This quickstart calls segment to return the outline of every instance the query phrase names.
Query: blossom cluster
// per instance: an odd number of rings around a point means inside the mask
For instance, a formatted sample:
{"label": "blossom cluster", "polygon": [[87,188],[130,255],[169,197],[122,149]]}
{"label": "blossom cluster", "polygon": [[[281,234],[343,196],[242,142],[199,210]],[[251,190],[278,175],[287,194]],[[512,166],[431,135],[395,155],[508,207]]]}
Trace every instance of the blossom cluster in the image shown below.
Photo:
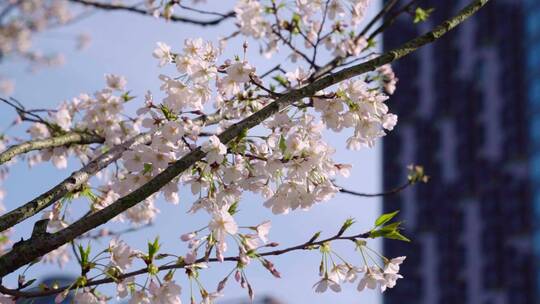
{"label": "blossom cluster", "polygon": [[[316,203],[329,200],[340,189],[331,182],[337,175],[348,176],[351,166],[333,161],[334,149],[323,140],[324,127],[337,131],[346,128],[354,128],[354,135],[348,141],[348,147],[372,146],[375,140],[384,135],[383,130],[392,130],[396,117],[388,112],[385,93],[360,79],[351,81],[339,86],[335,92],[321,93],[325,97],[313,97],[311,102],[315,112],[300,106],[299,110],[285,109],[262,124],[263,135],[252,136],[248,133],[227,144],[211,133],[226,129],[231,124],[252,114],[270,102],[272,98],[263,93],[252,83],[256,77],[255,70],[247,61],[227,60],[220,66],[217,62],[220,51],[210,43],[197,39],[185,41],[183,52],[173,53],[167,45],[160,43],[154,53],[160,65],[174,64],[181,77],[160,76],[161,88],[165,95],[161,103],[156,103],[150,91],[146,95],[144,105],[137,110],[135,119],[123,116],[124,106],[131,98],[125,90],[126,81],[122,76],[106,75],[107,87],[90,96],[83,94],[51,111],[46,124],[37,122],[27,131],[33,139],[45,138],[71,130],[79,130],[104,137],[106,147],[113,147],[144,131],[151,135],[151,140],[132,147],[123,153],[117,170],[105,174],[98,192],[91,197],[91,210],[99,210],[141,186],[165,170],[171,163],[187,154],[199,145],[206,155],[204,159],[162,188],[160,192],[167,201],[178,205],[180,185],[187,185],[198,198],[191,207],[190,212],[204,211],[209,214],[208,234],[199,237],[201,230],[182,236],[190,248],[183,261],[191,265],[214,249],[217,259],[222,261],[229,248],[228,238],[236,239],[241,245],[238,252],[246,265],[250,262],[247,253],[266,243],[267,223],[254,227],[255,234],[240,233],[232,211],[241,200],[242,192],[249,191],[261,194],[266,200],[263,205],[276,214],[284,214],[296,209],[308,210]],[[85,163],[96,156],[96,151],[88,146],[71,146],[39,151],[27,158],[30,165],[42,161],[50,161],[59,168],[66,168],[68,155],[74,155]],[[159,213],[154,201],[160,193],[156,193],[119,216],[116,220],[142,224],[153,221]],[[170,296],[163,289],[176,291],[179,287],[169,280],[170,286],[159,285],[151,279],[148,289],[136,290],[119,284],[119,296],[124,295],[129,288],[134,299],[150,299],[158,294],[166,298]],[[54,204],[52,209],[44,212],[42,217],[49,220],[49,231],[54,232],[70,225],[65,215],[69,205],[61,201]],[[115,269],[123,273],[131,263],[132,256],[137,256],[121,241],[114,242],[109,248]],[[63,246],[47,255],[42,261],[63,265],[69,258],[69,249]],[[91,289],[83,289],[75,299],[87,303],[101,303],[101,299]],[[219,116],[216,126],[207,125],[207,115]],[[390,288],[395,281],[381,281],[377,283]],[[205,114],[212,98],[214,111],[210,114]],[[374,267],[363,270],[367,274],[378,273]],[[279,275],[274,268],[270,267],[275,276]],[[316,113],[321,113],[321,119],[317,118]],[[383,270],[381,276],[388,277]]]}
{"label": "blossom cluster", "polygon": [[[32,41],[35,33],[41,32],[48,28],[64,24],[72,20],[73,16],[66,1],[58,0],[26,0],[24,1],[6,1],[5,5],[2,9],[2,14],[0,28],[0,57],[4,57],[16,55],[27,60],[31,63],[33,69],[43,66],[53,66],[62,64],[64,60],[62,54],[44,54],[40,51],[32,49]],[[0,75],[0,93],[8,95],[14,91],[15,83],[5,75]]]}
{"label": "blossom cluster", "polygon": [[[351,165],[334,161],[335,151],[324,139],[325,128],[339,133],[349,128],[353,132],[346,142],[346,147],[353,150],[372,146],[396,125],[398,117],[390,112],[386,102],[395,89],[396,79],[389,65],[326,89],[283,108],[253,130],[246,130],[231,140],[223,140],[222,132],[261,110],[281,96],[277,88],[289,90],[305,85],[316,72],[316,67],[312,64],[288,70],[275,69],[266,75],[257,70],[247,57],[248,43],[243,44],[243,55],[223,59],[223,43],[218,48],[211,42],[199,38],[185,40],[181,52],[160,41],[152,54],[160,67],[175,67],[172,75],[159,75],[160,93],[146,92],[143,102],[137,102],[127,88],[127,80],[120,75],[105,74],[106,87],[91,94],[84,94],[65,102],[27,129],[31,139],[44,139],[72,132],[100,137],[103,142],[85,145],[69,145],[32,152],[25,158],[30,165],[48,161],[58,168],[66,168],[70,157],[74,157],[84,164],[142,134],[150,138],[125,148],[113,168],[103,170],[97,177],[41,213],[42,219],[48,219],[48,232],[56,232],[70,226],[70,200],[81,197],[89,198],[88,213],[105,208],[151,181],[189,153],[202,152],[205,156],[144,200],[116,217],[115,221],[131,223],[135,227],[154,222],[160,213],[155,201],[161,196],[174,206],[181,202],[180,189],[189,188],[193,197],[188,213],[203,213],[208,222],[204,227],[185,233],[180,237],[189,250],[183,255],[159,253],[159,241],[149,244],[148,251],[134,250],[118,237],[110,241],[108,248],[91,259],[88,248],[75,253],[84,273],[72,287],[77,289],[75,303],[104,303],[110,299],[85,283],[88,271],[98,271],[110,278],[120,278],[137,262],[144,264],[148,277],[144,286],[131,277],[116,280],[118,298],[130,297],[130,303],[180,303],[180,288],[170,271],[160,279],[156,260],[175,257],[171,263],[182,265],[191,280],[198,280],[198,272],[205,268],[208,260],[224,262],[233,247],[237,247],[237,265],[212,294],[197,281],[203,303],[209,303],[221,295],[230,275],[253,296],[253,290],[243,269],[253,260],[258,261],[277,278],[281,275],[270,261],[257,254],[258,249],[278,246],[268,240],[270,221],[247,227],[239,225],[235,217],[244,192],[251,192],[261,196],[265,207],[275,214],[284,214],[297,210],[307,210],[330,199],[340,190],[333,182],[337,176],[350,176]],[[363,37],[354,35],[369,1],[311,1],[297,0],[291,13],[272,2],[240,0],[235,7],[238,26],[242,34],[263,44],[267,56],[284,44],[292,49],[291,61],[295,62],[302,53],[290,42],[304,36],[304,49],[316,49],[320,41],[337,57],[357,56],[371,47]],[[316,292],[322,292],[329,288],[338,292],[341,283],[356,281],[360,274],[358,290],[393,288],[400,277],[399,270],[403,258],[383,259],[384,266],[364,264],[361,268],[348,263],[321,267],[321,281],[316,284]],[[71,257],[70,248],[65,245],[45,255],[42,262],[65,264]],[[163,15],[171,14],[173,5],[166,6],[166,13],[156,9],[152,0],[146,4]],[[266,89],[263,79],[269,75],[277,82]],[[94,262],[108,254],[109,264],[104,266]],[[73,288],[69,288],[56,298],[60,302]],[[320,246],[325,260],[329,255],[324,244]],[[367,250],[365,245],[358,245],[362,253]]]}
{"label": "blossom cluster", "polygon": [[[358,267],[346,262],[338,264],[332,263],[333,265],[329,270],[321,266],[321,280],[314,284],[315,292],[322,293],[329,289],[335,292],[342,292],[341,284],[346,283],[353,283],[358,280],[357,289],[360,292],[366,289],[378,289],[383,292],[396,286],[397,280],[404,277],[399,274],[400,266],[406,258],[405,256],[389,259],[381,256],[385,266],[380,266],[376,263],[369,265],[364,257],[370,254],[364,249],[360,248],[364,261],[364,266]],[[368,249],[375,253],[372,249]]]}
{"label": "blossom cluster", "polygon": [[372,90],[364,80],[359,79],[348,81],[342,84],[335,94],[335,98],[330,99],[326,98],[314,98],[313,103],[315,110],[321,113],[322,119],[327,127],[332,130],[338,132],[345,128],[354,128],[354,135],[347,139],[347,147],[353,150],[357,150],[363,147],[373,147],[375,140],[385,135],[384,130],[392,131],[397,122],[397,115],[388,112],[388,106],[384,103],[389,97],[378,90]]}
{"label": "blossom cluster", "polygon": [[[27,131],[32,139],[42,139],[61,134],[71,130],[80,130],[103,137],[107,146],[111,147],[122,142],[138,133],[140,123],[122,118],[123,106],[127,95],[119,96],[114,92],[122,92],[125,80],[122,76],[106,75],[107,81],[107,87],[94,93],[93,97],[85,93],[69,101],[64,101],[56,110],[48,112],[49,116],[45,122],[38,122],[32,125]],[[68,156],[72,154],[78,157],[81,161],[86,162],[96,156],[95,152],[88,149],[84,146],[77,146],[73,147],[60,147],[42,150],[28,158],[28,162],[31,166],[44,161],[51,161],[57,169],[66,168]]]}
{"label": "blossom cluster", "polygon": [[[323,44],[328,51],[334,56],[345,57],[349,55],[357,56],[369,46],[364,37],[355,35],[369,5],[372,0],[343,0],[321,1],[296,0],[294,5],[290,6],[270,1],[239,0],[235,6],[236,20],[242,34],[258,40],[264,45],[263,50],[264,55],[268,57],[279,51],[279,45],[290,45],[290,41],[296,38],[303,41],[303,48],[307,50],[317,48],[319,44]],[[291,52],[291,59],[295,60],[300,57],[298,45]]]}

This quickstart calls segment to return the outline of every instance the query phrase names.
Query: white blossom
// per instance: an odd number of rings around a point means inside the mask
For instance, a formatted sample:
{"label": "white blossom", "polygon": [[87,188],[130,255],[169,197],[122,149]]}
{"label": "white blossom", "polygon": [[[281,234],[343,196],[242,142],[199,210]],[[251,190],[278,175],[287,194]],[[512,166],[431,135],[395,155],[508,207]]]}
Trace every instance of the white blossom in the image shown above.
{"label": "white blossom", "polygon": [[124,90],[127,83],[127,80],[122,76],[110,74],[105,74],[106,81],[109,88],[115,90],[122,91]]}
{"label": "white blossom", "polygon": [[163,282],[158,286],[152,279],[149,289],[151,297],[151,304],[181,304],[180,295],[181,291],[181,287],[173,281]]}
{"label": "white blossom", "polygon": [[106,301],[97,297],[93,292],[86,288],[83,289],[83,290],[75,294],[74,298],[73,299],[74,303],[79,304],[104,304],[107,302]]}
{"label": "white blossom", "polygon": [[109,244],[109,248],[110,254],[111,264],[118,267],[124,271],[131,265],[132,261],[132,251],[130,247],[124,242],[120,240],[116,239],[112,239]]}
{"label": "white blossom", "polygon": [[222,162],[227,152],[227,147],[223,144],[222,144],[217,136],[213,135],[213,136],[209,137],[207,141],[201,145],[202,151],[206,153],[206,158],[209,164],[217,163],[218,164]]}
{"label": "white blossom", "polygon": [[154,58],[158,59],[159,61],[159,66],[163,66],[171,62],[172,60],[171,47],[166,44],[162,42],[158,42],[157,44],[158,48],[154,49],[153,54]]}
{"label": "white blossom", "polygon": [[232,65],[228,67],[226,71],[231,80],[238,83],[244,83],[250,81],[250,74],[254,73],[255,72],[255,68],[250,65],[246,62],[236,62],[232,64]]}

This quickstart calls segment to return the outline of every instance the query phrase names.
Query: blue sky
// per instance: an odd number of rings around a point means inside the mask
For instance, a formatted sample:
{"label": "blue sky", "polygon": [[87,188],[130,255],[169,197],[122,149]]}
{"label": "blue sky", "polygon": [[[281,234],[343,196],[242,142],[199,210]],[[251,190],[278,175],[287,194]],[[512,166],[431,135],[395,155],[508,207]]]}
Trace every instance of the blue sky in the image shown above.
{"label": "blue sky", "polygon": [[[35,39],[34,47],[45,52],[62,51],[67,61],[62,67],[41,70],[36,73],[29,73],[25,62],[18,60],[2,64],[2,73],[16,81],[16,91],[13,96],[31,108],[54,108],[60,102],[76,96],[82,92],[92,93],[104,86],[103,74],[110,73],[125,75],[128,80],[128,87],[134,95],[142,97],[148,88],[157,94],[159,87],[158,74],[173,71],[160,69],[151,55],[157,41],[162,41],[179,50],[185,38],[200,37],[215,41],[233,30],[235,25],[230,21],[219,27],[202,28],[179,23],[168,23],[148,17],[137,16],[124,13],[97,12],[90,17],[69,26],[43,33]],[[308,212],[297,211],[287,215],[273,216],[270,211],[262,206],[263,201],[259,196],[245,195],[237,221],[248,226],[270,218],[274,224],[269,237],[285,246],[298,244],[307,240],[315,232],[321,230],[328,235],[333,234],[347,217],[357,218],[356,228],[359,233],[369,229],[380,210],[378,199],[368,199],[339,195],[332,200],[316,206]],[[287,303],[380,303],[380,298],[377,292],[357,292],[354,285],[345,285],[342,293],[317,295],[313,291],[312,286],[318,279],[317,272],[319,257],[317,252],[303,252],[271,259],[282,274],[282,279],[275,279],[259,265],[254,264],[246,271],[257,295],[272,295]],[[146,241],[160,235],[165,250],[184,255],[185,249],[177,237],[191,228],[206,222],[208,217],[201,215],[193,216],[185,214],[192,200],[186,192],[182,193],[180,206],[172,206],[160,200],[158,206],[162,209],[154,226],[134,234],[125,235],[124,239],[134,248],[145,249]],[[68,169],[59,171],[48,164],[41,164],[29,170],[26,164],[19,163],[11,167],[11,173],[4,186],[8,192],[5,201],[6,209],[12,209],[47,190],[77,169],[77,163],[72,160]],[[354,164],[351,178],[338,181],[344,187],[366,192],[378,192],[381,184],[380,143],[375,148],[358,151],[349,151],[344,148],[346,135],[329,133],[326,139],[337,148],[336,159],[341,162]],[[215,288],[223,273],[228,271],[232,265],[211,265],[210,269],[202,273],[202,280],[211,289]],[[58,273],[78,275],[74,263],[59,271],[57,267],[38,265],[29,271],[27,277]],[[284,62],[280,56],[267,60],[251,53],[248,60],[262,72],[280,62]],[[83,31],[91,35],[92,42],[89,48],[80,52],[75,50],[74,36]],[[232,302],[239,298],[246,299],[246,291],[229,282],[225,297]],[[14,117],[14,112],[6,106],[0,106],[0,128],[5,127]],[[29,224],[22,224],[16,227],[15,238],[28,237],[33,223],[37,218],[32,218]],[[339,252],[360,263],[360,256],[354,253],[350,245],[336,244]],[[210,1],[213,10],[226,11],[233,1]],[[229,42],[228,55],[240,53],[242,40],[236,39]],[[184,291],[183,300],[187,302],[188,285],[181,279]],[[374,248],[378,248],[379,242],[372,241]],[[14,130],[14,134],[22,135],[21,130]],[[104,290],[112,292],[112,285]],[[286,64],[290,71],[294,65]],[[13,276],[5,281],[13,282]],[[135,102],[141,103],[143,99],[139,98]]]}

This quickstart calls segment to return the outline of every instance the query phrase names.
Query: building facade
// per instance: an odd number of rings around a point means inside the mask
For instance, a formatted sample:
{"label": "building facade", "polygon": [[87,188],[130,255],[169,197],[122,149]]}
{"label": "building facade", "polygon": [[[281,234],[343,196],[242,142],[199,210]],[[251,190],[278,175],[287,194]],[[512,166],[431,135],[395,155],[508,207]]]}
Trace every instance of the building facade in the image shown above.
{"label": "building facade", "polygon": [[[387,256],[408,255],[402,269],[405,279],[383,296],[385,304],[453,304],[457,303],[480,304],[521,304],[540,303],[540,270],[539,266],[540,252],[540,0],[497,0],[491,2],[476,15],[445,37],[394,64],[394,70],[401,81],[389,104],[393,112],[399,115],[398,127],[384,139],[383,156],[384,189],[392,188],[406,180],[406,166],[413,163],[423,165],[431,178],[429,184],[413,186],[397,195],[384,198],[383,209],[388,212],[399,209],[407,234],[414,238],[411,243],[385,241],[383,246]],[[413,25],[411,16],[403,16],[384,35],[384,49],[390,49],[404,42],[405,37],[413,37],[426,31],[468,4],[468,0],[429,0],[420,2],[422,7],[436,8],[427,22]]]}

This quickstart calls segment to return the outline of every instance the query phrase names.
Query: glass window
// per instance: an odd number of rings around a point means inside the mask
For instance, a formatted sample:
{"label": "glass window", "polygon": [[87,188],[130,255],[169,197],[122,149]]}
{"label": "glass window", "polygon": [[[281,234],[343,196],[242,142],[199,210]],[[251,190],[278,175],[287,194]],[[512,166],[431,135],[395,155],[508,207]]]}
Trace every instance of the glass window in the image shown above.
{"label": "glass window", "polygon": [[[540,154],[539,156],[538,153],[532,157],[531,164],[531,177],[533,178],[533,182],[538,183],[540,183]],[[540,207],[540,195],[538,195],[537,202],[539,209]],[[540,208],[539,211],[539,216],[540,214]]]}
{"label": "glass window", "polygon": [[532,80],[531,87],[529,93],[529,103],[534,106],[535,110],[540,106],[540,79],[538,78]]}
{"label": "glass window", "polygon": [[533,10],[535,11],[530,11],[528,16],[527,17],[527,32],[529,36],[529,37],[533,37],[537,36],[540,32],[540,10],[538,9]]}
{"label": "glass window", "polygon": [[531,74],[539,72],[537,70],[540,65],[540,41],[536,41],[538,42],[534,43],[528,47],[527,61],[527,65],[532,73]]}
{"label": "glass window", "polygon": [[534,115],[531,120],[531,128],[530,132],[532,141],[536,143],[540,143],[540,115]]}

